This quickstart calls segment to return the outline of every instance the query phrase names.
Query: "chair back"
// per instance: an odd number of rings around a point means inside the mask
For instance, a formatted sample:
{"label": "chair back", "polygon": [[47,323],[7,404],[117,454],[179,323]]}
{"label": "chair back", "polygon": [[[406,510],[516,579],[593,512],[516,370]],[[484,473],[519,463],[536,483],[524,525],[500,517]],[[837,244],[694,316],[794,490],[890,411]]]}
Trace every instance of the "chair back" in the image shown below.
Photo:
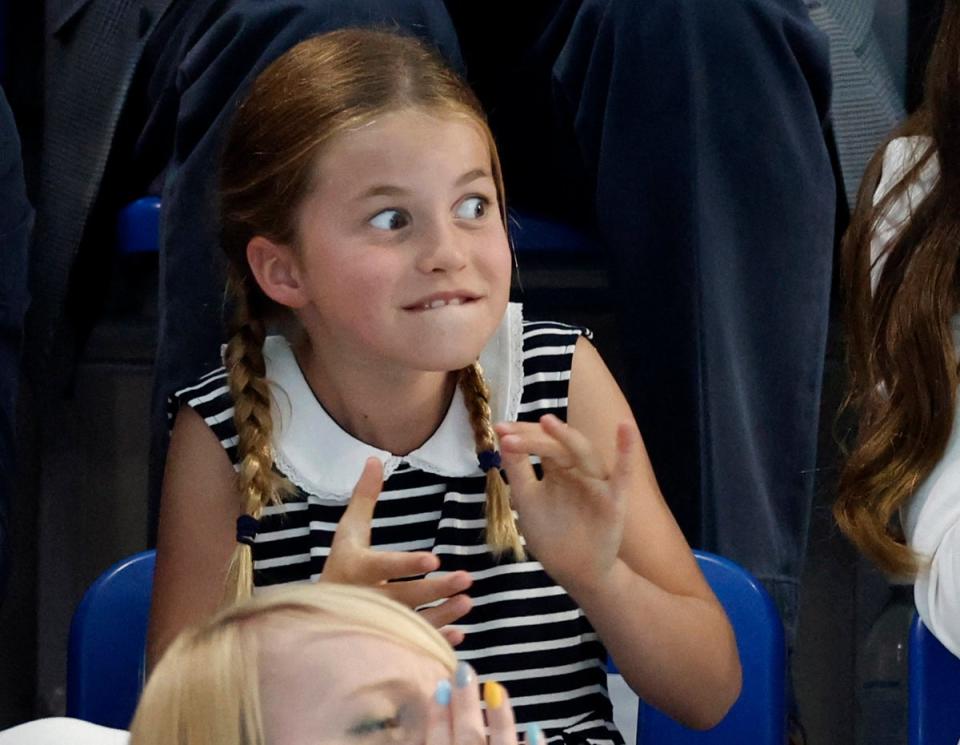
{"label": "chair back", "polygon": [[683,726],[642,702],[639,706],[637,740],[638,745],[742,745],[783,745],[786,740],[786,649],[782,622],[770,596],[759,582],[743,568],[728,559],[703,551],[694,551],[700,569],[728,615],[735,634],[742,668],[743,683],[740,696],[723,720],[715,727],[706,731],[694,731]]}
{"label": "chair back", "polygon": [[908,745],[956,745],[960,740],[960,658],[956,657],[939,642],[920,620],[919,616],[915,616],[910,629],[908,647],[909,685],[908,714]]}
{"label": "chair back", "polygon": [[122,729],[129,728],[145,677],[145,650],[147,623],[150,607],[155,555],[155,551],[146,551],[120,561],[104,572],[88,589],[73,615],[70,631],[68,655],[67,715],[101,725]]}

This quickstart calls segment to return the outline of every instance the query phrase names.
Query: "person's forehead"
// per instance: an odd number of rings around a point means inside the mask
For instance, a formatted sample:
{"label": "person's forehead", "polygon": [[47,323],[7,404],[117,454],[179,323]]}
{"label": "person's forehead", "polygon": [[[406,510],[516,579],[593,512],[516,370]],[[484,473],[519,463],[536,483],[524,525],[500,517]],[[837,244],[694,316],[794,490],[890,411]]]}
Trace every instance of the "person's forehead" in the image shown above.
{"label": "person's forehead", "polygon": [[[375,168],[389,168],[391,164],[409,168],[408,159],[413,159],[414,164],[424,157],[444,150],[444,156],[452,151],[462,156],[478,158],[485,161],[489,158],[488,142],[482,127],[475,119],[464,115],[427,112],[417,109],[405,109],[387,113],[364,125],[348,130],[333,138],[320,157],[320,168],[340,165],[346,162],[351,169]],[[450,167],[459,167],[457,161]]]}
{"label": "person's forehead", "polygon": [[299,668],[308,674],[315,671],[318,665],[329,671],[336,671],[338,679],[343,684],[366,682],[372,677],[386,677],[398,671],[406,671],[409,675],[421,670],[429,676],[444,672],[444,667],[438,660],[399,641],[392,641],[376,634],[362,631],[326,632],[295,625],[283,625],[264,630],[261,642],[261,665],[265,672],[279,670],[294,674]]}

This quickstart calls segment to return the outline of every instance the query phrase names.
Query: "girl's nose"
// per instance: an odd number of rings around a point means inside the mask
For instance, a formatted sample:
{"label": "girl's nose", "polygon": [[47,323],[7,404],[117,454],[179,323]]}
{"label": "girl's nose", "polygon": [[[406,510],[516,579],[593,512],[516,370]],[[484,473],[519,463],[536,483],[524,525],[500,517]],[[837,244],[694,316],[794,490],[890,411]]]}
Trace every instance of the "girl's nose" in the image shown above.
{"label": "girl's nose", "polygon": [[424,231],[422,243],[418,257],[418,268],[424,272],[448,272],[462,269],[466,263],[466,248],[462,243],[464,236],[458,234],[454,227],[439,222]]}

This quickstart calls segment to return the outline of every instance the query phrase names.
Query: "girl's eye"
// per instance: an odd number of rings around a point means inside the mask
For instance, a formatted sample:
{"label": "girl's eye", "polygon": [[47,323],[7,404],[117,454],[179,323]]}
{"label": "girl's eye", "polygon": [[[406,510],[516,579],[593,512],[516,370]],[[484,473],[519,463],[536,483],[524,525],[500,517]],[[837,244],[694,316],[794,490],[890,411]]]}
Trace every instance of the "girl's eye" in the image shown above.
{"label": "girl's eye", "polygon": [[395,730],[400,726],[400,716],[397,714],[393,716],[385,718],[373,718],[364,720],[353,726],[350,730],[351,734],[362,737]]}
{"label": "girl's eye", "polygon": [[478,219],[485,216],[488,204],[488,200],[484,197],[478,196],[473,196],[465,199],[457,206],[456,215],[458,218],[471,219]]}
{"label": "girl's eye", "polygon": [[391,231],[400,229],[409,225],[409,217],[404,213],[395,209],[388,209],[380,212],[369,220],[369,224],[378,229]]}

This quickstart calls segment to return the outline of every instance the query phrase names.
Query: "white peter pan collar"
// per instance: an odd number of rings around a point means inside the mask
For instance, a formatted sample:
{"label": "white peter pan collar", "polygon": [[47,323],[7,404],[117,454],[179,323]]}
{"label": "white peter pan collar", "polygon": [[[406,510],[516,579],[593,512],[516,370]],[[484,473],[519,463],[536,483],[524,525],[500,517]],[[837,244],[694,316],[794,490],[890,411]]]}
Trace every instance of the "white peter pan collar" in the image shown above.
{"label": "white peter pan collar", "polygon": [[[447,414],[438,428],[422,446],[404,456],[397,456],[358,440],[340,427],[318,402],[303,375],[287,340],[281,336],[269,336],[264,345],[267,377],[271,385],[274,457],[278,468],[291,482],[308,493],[344,501],[349,498],[367,458],[376,456],[384,465],[384,479],[388,478],[403,463],[443,477],[461,477],[479,475],[474,437],[461,390],[457,389]],[[491,409],[494,421],[515,421],[522,393],[523,366],[521,305],[511,302],[495,333],[479,357],[491,393]]]}

